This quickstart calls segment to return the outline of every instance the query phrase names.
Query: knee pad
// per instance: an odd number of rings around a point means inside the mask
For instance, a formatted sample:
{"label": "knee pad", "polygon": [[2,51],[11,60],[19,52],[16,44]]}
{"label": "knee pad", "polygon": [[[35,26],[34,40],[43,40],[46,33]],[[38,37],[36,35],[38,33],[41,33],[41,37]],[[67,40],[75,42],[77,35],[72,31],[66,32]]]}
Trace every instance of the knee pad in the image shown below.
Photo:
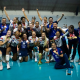
{"label": "knee pad", "polygon": [[19,59],[20,61],[22,57],[20,55]]}
{"label": "knee pad", "polygon": [[6,61],[9,61],[9,55],[6,55]]}
{"label": "knee pad", "polygon": [[0,62],[2,59],[2,54],[0,54]]}

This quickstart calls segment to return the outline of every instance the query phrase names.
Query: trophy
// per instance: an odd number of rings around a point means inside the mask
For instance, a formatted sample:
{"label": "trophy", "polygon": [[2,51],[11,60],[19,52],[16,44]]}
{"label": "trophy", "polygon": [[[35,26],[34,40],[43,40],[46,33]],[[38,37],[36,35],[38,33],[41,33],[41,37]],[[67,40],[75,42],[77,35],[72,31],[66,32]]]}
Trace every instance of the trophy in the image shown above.
{"label": "trophy", "polygon": [[42,55],[43,54],[39,53],[39,60],[38,64],[42,64],[41,59]]}

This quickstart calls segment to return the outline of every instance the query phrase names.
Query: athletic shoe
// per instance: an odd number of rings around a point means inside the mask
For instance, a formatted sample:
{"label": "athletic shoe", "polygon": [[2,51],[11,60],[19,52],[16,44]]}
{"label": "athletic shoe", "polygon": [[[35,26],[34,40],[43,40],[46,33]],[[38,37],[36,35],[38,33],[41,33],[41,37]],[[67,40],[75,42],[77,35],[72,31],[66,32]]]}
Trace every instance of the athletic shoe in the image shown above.
{"label": "athletic shoe", "polygon": [[75,62],[73,61],[75,60],[70,60],[71,63]]}
{"label": "athletic shoe", "polygon": [[80,62],[77,64],[80,65]]}
{"label": "athletic shoe", "polygon": [[76,62],[80,62],[80,60],[76,60]]}
{"label": "athletic shoe", "polygon": [[7,69],[10,69],[10,65],[8,63],[7,65]]}
{"label": "athletic shoe", "polygon": [[0,68],[0,70],[3,70],[3,65],[1,65]]}
{"label": "athletic shoe", "polygon": [[71,68],[68,68],[68,70],[67,74],[70,75],[71,75]]}

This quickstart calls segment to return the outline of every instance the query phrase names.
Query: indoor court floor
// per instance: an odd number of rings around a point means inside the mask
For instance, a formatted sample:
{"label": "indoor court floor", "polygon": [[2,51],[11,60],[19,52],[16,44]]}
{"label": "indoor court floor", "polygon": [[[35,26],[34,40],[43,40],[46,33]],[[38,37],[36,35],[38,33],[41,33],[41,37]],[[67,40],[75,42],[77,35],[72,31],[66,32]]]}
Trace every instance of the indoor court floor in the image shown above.
{"label": "indoor court floor", "polygon": [[[6,63],[3,63],[4,68],[2,69],[4,70],[0,71],[0,80],[80,80],[80,65],[74,61],[74,63],[70,63],[74,65],[74,67],[71,72],[71,75],[67,75],[67,69],[57,69],[59,70],[54,69],[55,62],[49,63],[49,64],[44,62],[46,61],[43,59],[42,62],[41,66],[40,64],[39,66],[37,62],[36,64],[34,60],[30,60],[27,62],[25,62],[19,63],[19,61],[13,62],[14,61],[10,61],[11,69],[9,70],[7,70],[6,65]],[[75,59],[76,61],[78,58],[78,54],[77,52]]]}

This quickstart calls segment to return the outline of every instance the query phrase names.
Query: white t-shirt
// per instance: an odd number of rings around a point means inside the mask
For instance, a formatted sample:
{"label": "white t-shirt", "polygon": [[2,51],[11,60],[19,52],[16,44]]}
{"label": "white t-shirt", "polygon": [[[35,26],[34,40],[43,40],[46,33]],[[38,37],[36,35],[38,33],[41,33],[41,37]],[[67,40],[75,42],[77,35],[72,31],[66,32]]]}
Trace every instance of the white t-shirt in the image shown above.
{"label": "white t-shirt", "polygon": [[17,47],[17,46],[19,42],[20,36],[17,40],[15,36],[12,36],[10,40],[9,39],[9,43],[11,43],[11,46],[16,47]]}
{"label": "white t-shirt", "polygon": [[[0,41],[4,42],[6,38],[6,36],[1,36]],[[0,47],[5,48],[6,48],[8,42],[7,41],[4,45],[0,46]]]}
{"label": "white t-shirt", "polygon": [[[45,45],[44,44],[44,40],[42,40],[42,37],[39,37],[39,41],[41,46]],[[47,37],[47,42],[48,44],[49,40]]]}
{"label": "white t-shirt", "polygon": [[[18,28],[16,28],[13,30],[13,35],[17,30],[18,32]],[[24,30],[25,29],[21,28],[20,32],[23,32]]]}

